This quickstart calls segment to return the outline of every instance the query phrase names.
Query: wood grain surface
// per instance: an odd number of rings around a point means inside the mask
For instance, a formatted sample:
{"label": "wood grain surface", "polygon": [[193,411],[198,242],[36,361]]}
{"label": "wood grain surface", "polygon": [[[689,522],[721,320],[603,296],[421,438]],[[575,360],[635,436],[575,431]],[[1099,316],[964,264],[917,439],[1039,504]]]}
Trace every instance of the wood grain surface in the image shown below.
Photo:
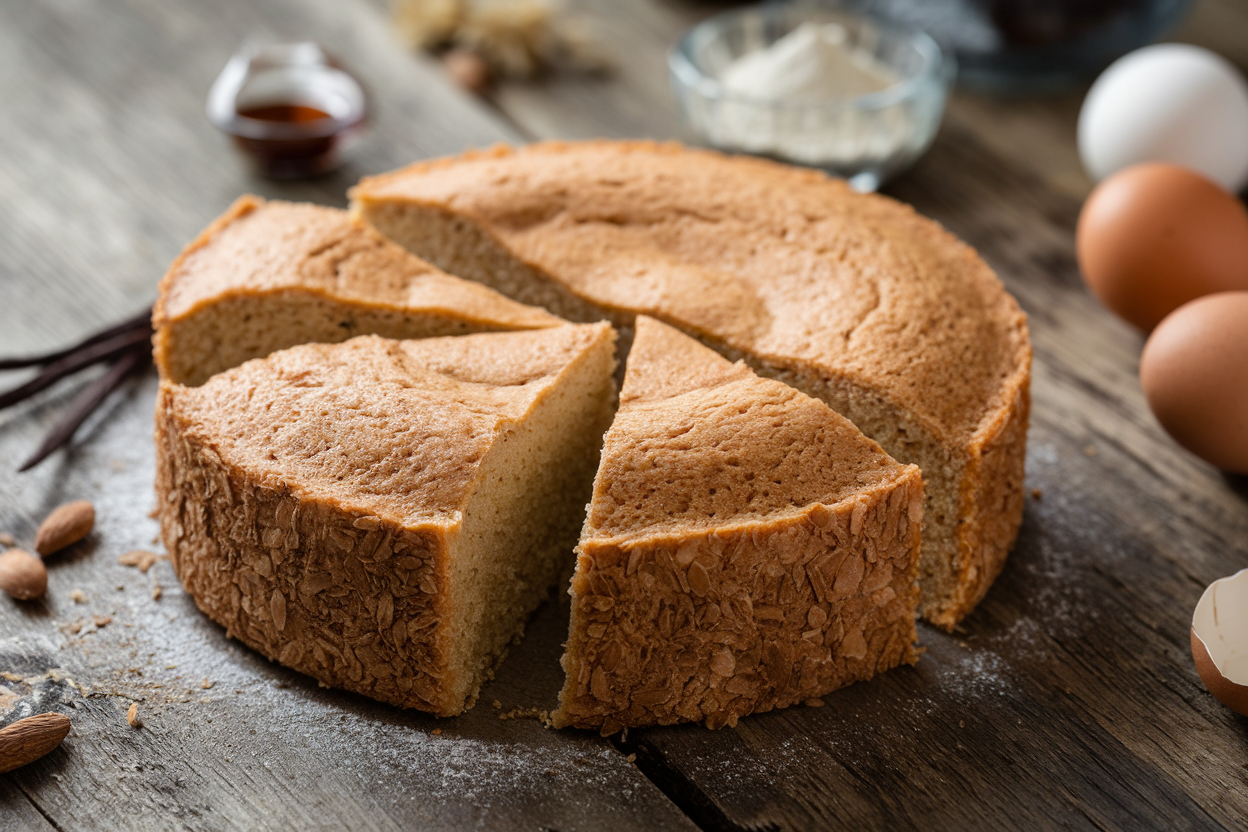
{"label": "wood grain surface", "polygon": [[[886,189],[977,246],[1029,313],[1036,350],[1025,522],[1009,565],[980,607],[952,637],[923,626],[921,662],[827,697],[824,704],[756,716],[717,733],[694,727],[637,730],[612,743],[582,732],[546,730],[535,718],[499,719],[513,709],[549,709],[562,679],[557,660],[566,631],[566,604],[548,603],[469,715],[440,721],[322,688],[227,639],[181,592],[166,560],[144,574],[117,561],[128,549],[153,548],[151,416],[154,378],[136,381],[84,426],[74,446],[23,476],[10,473],[85,380],[66,383],[0,417],[0,528],[29,547],[39,519],[63,500],[94,499],[100,521],[91,538],[50,559],[49,595],[36,603],[0,603],[0,725],[46,709],[68,713],[75,727],[57,752],[0,778],[0,829],[658,829],[999,828],[1236,829],[1248,823],[1248,724],[1209,698],[1192,668],[1187,633],[1194,604],[1208,582],[1248,565],[1248,482],[1218,473],[1173,445],[1148,413],[1136,377],[1141,338],[1098,306],[1083,288],[1073,257],[1073,226],[1089,184],[1074,151],[1079,93],[1016,101],[956,94],[932,152]],[[212,4],[156,0],[3,2],[0,14],[0,354],[50,349],[145,306],[172,256],[241,191],[342,205],[345,188],[361,175],[495,141],[553,137],[684,135],[666,90],[665,50],[681,30],[720,5],[672,0],[582,0],[615,67],[608,75],[501,84],[484,103],[449,87],[435,62],[405,53],[393,39],[382,0],[223,0]],[[375,103],[372,133],[346,169],[310,182],[279,184],[250,179],[201,111],[208,84],[243,37],[318,39],[367,81]],[[1248,66],[1248,2],[1204,0],[1180,35]],[[134,701],[145,726],[131,729],[123,715]],[[0,373],[4,387],[26,376]]]}

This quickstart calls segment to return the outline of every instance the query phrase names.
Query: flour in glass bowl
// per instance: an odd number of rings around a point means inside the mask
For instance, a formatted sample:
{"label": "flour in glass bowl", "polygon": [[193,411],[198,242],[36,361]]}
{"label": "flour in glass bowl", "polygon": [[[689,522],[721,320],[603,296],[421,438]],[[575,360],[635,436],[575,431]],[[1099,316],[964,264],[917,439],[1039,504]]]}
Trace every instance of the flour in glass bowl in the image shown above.
{"label": "flour in glass bowl", "polygon": [[897,74],[867,51],[850,45],[845,28],[838,24],[805,22],[767,48],[743,55],[725,68],[719,80],[728,93],[747,98],[774,101],[797,99],[814,101],[850,98],[884,90],[900,81]]}
{"label": "flour in glass bowl", "polygon": [[839,24],[805,22],[768,47],[742,55],[723,69],[718,79],[727,96],[716,120],[714,141],[722,146],[830,167],[852,166],[864,158],[888,158],[909,142],[915,128],[904,109],[890,108],[869,112],[837,104],[865,95],[880,92],[901,82],[898,74],[869,51],[850,42],[846,29]]}

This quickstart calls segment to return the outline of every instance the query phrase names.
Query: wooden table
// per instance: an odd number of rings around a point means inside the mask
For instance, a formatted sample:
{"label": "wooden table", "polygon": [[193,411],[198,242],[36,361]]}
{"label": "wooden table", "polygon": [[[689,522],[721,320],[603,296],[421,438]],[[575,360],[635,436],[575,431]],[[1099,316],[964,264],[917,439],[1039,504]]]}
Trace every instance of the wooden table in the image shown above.
{"label": "wooden table", "polygon": [[[745,719],[733,730],[684,727],[633,731],[613,741],[502,716],[517,708],[550,708],[558,688],[567,603],[547,604],[469,715],[442,721],[322,688],[232,642],[181,593],[167,561],[144,574],[117,561],[129,549],[153,547],[151,411],[155,378],[138,379],[83,428],[74,446],[25,475],[11,473],[82,382],[68,383],[0,417],[0,527],[29,547],[38,521],[56,504],[79,497],[96,501],[99,523],[91,538],[50,560],[50,591],[41,602],[0,601],[0,724],[43,709],[67,712],[75,727],[57,752],[0,779],[0,828],[7,830],[214,829],[546,829],[1091,828],[1236,828],[1248,823],[1248,724],[1210,699],[1193,670],[1187,641],[1191,611],[1206,583],[1248,564],[1248,483],[1219,474],[1175,447],[1151,418],[1135,380],[1141,338],[1103,311],[1083,289],[1074,260],[1072,229],[1087,188],[1072,146],[1079,95],[1005,102],[960,93],[930,154],[888,189],[977,246],[1029,313],[1036,350],[1026,512],[1019,542],[1004,573],[975,614],[952,637],[922,626],[920,663],[831,695],[823,708],[797,708]],[[0,17],[0,354],[48,349],[148,305],[159,277],[183,244],[242,191],[343,205],[345,188],[361,175],[499,140],[602,135],[681,135],[667,92],[663,55],[678,32],[714,7],[675,0],[592,1],[617,67],[610,76],[504,85],[485,103],[451,88],[435,63],[399,48],[379,0],[221,0],[217,2],[6,0]],[[375,128],[348,168],[313,182],[281,184],[250,179],[202,113],[204,92],[244,36],[321,40],[368,81],[376,103]],[[1248,3],[1205,0],[1181,34],[1248,66]],[[123,715],[134,701],[144,724],[131,729]]]}

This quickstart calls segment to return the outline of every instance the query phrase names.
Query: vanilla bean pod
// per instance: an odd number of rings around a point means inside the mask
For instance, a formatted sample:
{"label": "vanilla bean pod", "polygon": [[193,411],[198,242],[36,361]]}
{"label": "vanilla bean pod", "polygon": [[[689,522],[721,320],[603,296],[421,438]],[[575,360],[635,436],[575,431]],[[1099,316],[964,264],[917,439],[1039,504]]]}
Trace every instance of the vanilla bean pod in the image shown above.
{"label": "vanilla bean pod", "polygon": [[9,370],[51,363],[124,333],[150,327],[152,310],[150,308],[132,318],[98,332],[67,348],[39,355],[0,359],[0,370]]}
{"label": "vanilla bean pod", "polygon": [[0,409],[11,406],[48,387],[62,378],[86,367],[125,352],[138,345],[150,341],[151,335],[150,328],[140,328],[124,332],[68,355],[49,364],[33,379],[0,395]]}
{"label": "vanilla bean pod", "polygon": [[140,347],[132,347],[113,363],[107,371],[85,388],[76,396],[63,416],[47,435],[35,453],[21,465],[18,472],[23,472],[33,467],[70,441],[77,429],[104,399],[123,382],[132,372],[145,365],[150,358],[150,351]]}

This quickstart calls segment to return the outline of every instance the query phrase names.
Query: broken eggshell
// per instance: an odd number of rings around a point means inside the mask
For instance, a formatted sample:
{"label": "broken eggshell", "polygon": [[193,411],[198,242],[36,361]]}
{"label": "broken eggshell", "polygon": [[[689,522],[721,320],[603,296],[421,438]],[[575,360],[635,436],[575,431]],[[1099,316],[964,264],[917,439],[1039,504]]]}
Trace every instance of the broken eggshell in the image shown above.
{"label": "broken eggshell", "polygon": [[1231,576],[1214,581],[1201,596],[1193,615],[1191,630],[1191,645],[1194,663],[1202,681],[1211,694],[1224,705],[1240,715],[1248,716],[1248,568]]}

